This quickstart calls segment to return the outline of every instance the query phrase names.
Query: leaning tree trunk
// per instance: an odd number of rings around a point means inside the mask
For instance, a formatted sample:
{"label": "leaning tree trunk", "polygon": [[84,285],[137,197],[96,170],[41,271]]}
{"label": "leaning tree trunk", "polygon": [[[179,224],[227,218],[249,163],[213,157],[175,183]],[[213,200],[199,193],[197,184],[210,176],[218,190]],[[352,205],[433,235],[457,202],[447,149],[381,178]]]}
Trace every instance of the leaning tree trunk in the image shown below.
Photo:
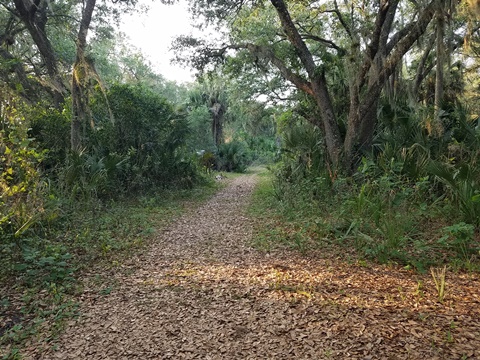
{"label": "leaning tree trunk", "polygon": [[56,107],[60,107],[63,103],[67,90],[63,82],[58,67],[58,58],[47,34],[46,27],[48,20],[47,12],[48,14],[47,2],[14,0],[16,12],[14,14],[19,17],[22,22],[25,26],[37,47],[42,58],[51,84],[51,91],[53,95]]}
{"label": "leaning tree trunk", "polygon": [[310,94],[314,99],[322,115],[322,121],[327,151],[330,161],[335,169],[340,168],[340,160],[342,145],[341,136],[326,82],[324,71],[321,71],[317,66],[311,52],[302,38],[291,17],[284,0],[271,0],[272,5],[274,6],[281,22],[284,31],[289,41],[294,47],[308,75],[310,82]]}
{"label": "leaning tree trunk", "polygon": [[83,12],[78,35],[77,40],[76,59],[73,67],[72,86],[72,112],[71,135],[71,149],[75,152],[80,152],[82,149],[82,128],[87,123],[89,114],[88,108],[87,89],[87,75],[90,68],[85,56],[85,51],[87,43],[86,39],[91,21],[93,12],[95,8],[96,0],[87,0]]}

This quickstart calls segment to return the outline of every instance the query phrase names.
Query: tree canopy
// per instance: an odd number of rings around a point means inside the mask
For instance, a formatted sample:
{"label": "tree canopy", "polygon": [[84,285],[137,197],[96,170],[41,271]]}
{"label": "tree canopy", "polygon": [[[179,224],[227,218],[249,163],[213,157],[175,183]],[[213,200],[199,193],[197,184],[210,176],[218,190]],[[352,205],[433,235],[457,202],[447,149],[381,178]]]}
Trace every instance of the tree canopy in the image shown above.
{"label": "tree canopy", "polygon": [[[270,79],[280,76],[294,86],[295,92],[305,94],[311,101],[315,115],[306,118],[323,131],[329,162],[336,168],[341,168],[351,171],[361,155],[370,150],[377,123],[377,114],[381,97],[386,94],[394,94],[404,84],[411,89],[411,96],[416,101],[420,100],[418,91],[432,69],[437,69],[436,107],[442,106],[442,69],[447,65],[443,61],[437,66],[428,54],[445,52],[444,48],[449,50],[448,58],[452,58],[463,42],[475,29],[468,11],[467,4],[434,0],[427,2],[398,1],[327,1],[323,2],[311,1],[208,1],[191,2],[192,11],[207,23],[214,23],[227,34],[220,44],[188,37],[177,38],[176,48],[180,51],[190,48],[195,50],[189,60],[192,65],[202,69],[210,64],[226,62],[242,69],[259,74],[263,73]],[[342,104],[339,97],[349,99]],[[415,74],[412,80],[408,74]]]}

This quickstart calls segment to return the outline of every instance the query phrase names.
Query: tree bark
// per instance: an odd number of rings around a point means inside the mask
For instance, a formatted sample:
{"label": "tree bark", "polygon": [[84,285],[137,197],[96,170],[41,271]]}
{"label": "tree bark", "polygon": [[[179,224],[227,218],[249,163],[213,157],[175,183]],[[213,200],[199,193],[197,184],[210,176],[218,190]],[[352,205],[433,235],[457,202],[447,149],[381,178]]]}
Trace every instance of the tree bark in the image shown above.
{"label": "tree bark", "polygon": [[51,43],[47,36],[46,27],[48,20],[47,12],[48,10],[48,2],[44,0],[13,0],[15,5],[16,14],[25,25],[40,53],[45,64],[47,74],[51,81],[54,95],[54,101],[58,107],[63,103],[67,89],[62,80],[58,67],[58,59]]}
{"label": "tree bark", "polygon": [[[356,78],[351,82],[350,97],[350,110],[349,110],[347,131],[344,143],[344,166],[347,171],[353,171],[353,167],[359,154],[371,144],[376,123],[376,113],[378,105],[378,99],[384,86],[386,79],[380,79],[379,75],[385,64],[385,60],[387,56],[387,49],[388,39],[395,16],[399,1],[387,1],[383,0],[380,5],[379,11],[376,18],[374,32],[366,53],[364,61]],[[366,83],[367,89],[364,89]]]}
{"label": "tree bark", "polygon": [[436,59],[437,57],[436,64],[435,89],[434,110],[434,118],[435,128],[441,133],[440,114],[444,96],[444,74],[445,56],[444,35],[445,31],[444,10],[443,0],[437,0],[436,19]]}
{"label": "tree bark", "polygon": [[85,51],[87,43],[87,36],[93,13],[95,8],[96,0],[87,0],[84,7],[78,35],[77,37],[76,58],[73,68],[72,85],[72,112],[71,135],[71,150],[79,153],[82,149],[82,128],[87,123],[89,113],[88,109],[87,86],[89,67],[90,66],[85,56]]}
{"label": "tree bark", "polygon": [[209,109],[212,115],[212,133],[215,144],[217,148],[224,142],[223,135],[223,120],[225,109],[222,104],[218,102],[214,102]]}
{"label": "tree bark", "polygon": [[316,65],[312,55],[306,44],[303,40],[290,16],[287,6],[283,0],[271,0],[272,5],[275,7],[285,33],[289,41],[297,51],[299,58],[307,73],[309,78],[313,97],[322,114],[322,121],[325,134],[325,141],[329,158],[335,168],[340,167],[340,160],[342,145],[340,131],[337,123],[328,89],[326,83],[324,72]]}
{"label": "tree bark", "polygon": [[418,65],[413,84],[412,89],[412,98],[418,101],[419,97],[419,91],[421,84],[428,73],[432,68],[426,68],[427,61],[435,43],[435,42],[432,38],[431,41],[428,41],[427,47],[426,47]]}

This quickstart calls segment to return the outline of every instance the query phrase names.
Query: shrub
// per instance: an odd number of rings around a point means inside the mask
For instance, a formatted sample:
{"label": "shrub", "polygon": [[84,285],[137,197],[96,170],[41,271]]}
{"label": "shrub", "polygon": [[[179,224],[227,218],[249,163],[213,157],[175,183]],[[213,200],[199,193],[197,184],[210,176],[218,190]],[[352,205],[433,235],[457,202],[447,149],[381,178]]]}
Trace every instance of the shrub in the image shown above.
{"label": "shrub", "polygon": [[[9,258],[19,251],[22,245],[21,239],[28,230],[47,216],[46,203],[48,192],[47,184],[41,177],[39,166],[44,154],[34,147],[32,140],[28,138],[26,128],[22,121],[9,119],[4,125],[4,129],[0,131],[0,254],[5,258]],[[6,267],[9,262],[4,263]]]}
{"label": "shrub", "polygon": [[45,151],[41,166],[44,172],[48,173],[52,173],[65,164],[68,152],[70,148],[70,111],[67,109],[46,108],[41,106],[38,106],[31,109],[27,110],[27,115],[29,119],[29,137],[33,139],[35,146]]}
{"label": "shrub", "polygon": [[105,167],[107,178],[112,181],[111,188],[116,190],[144,191],[152,188],[183,184],[185,186],[192,186],[198,179],[195,165],[186,153],[185,148],[187,137],[190,131],[187,119],[184,114],[177,113],[169,102],[154,92],[142,86],[120,85],[115,85],[108,91],[107,96],[113,116],[113,121],[103,103],[103,99],[100,95],[94,101],[93,108],[96,121],[95,128],[91,132],[90,148],[87,150],[96,154],[98,165],[101,161]]}
{"label": "shrub", "polygon": [[244,172],[249,164],[250,162],[250,157],[247,151],[246,147],[242,142],[236,141],[231,141],[233,142],[223,144],[219,147],[217,155],[217,169],[221,171],[234,172]]}

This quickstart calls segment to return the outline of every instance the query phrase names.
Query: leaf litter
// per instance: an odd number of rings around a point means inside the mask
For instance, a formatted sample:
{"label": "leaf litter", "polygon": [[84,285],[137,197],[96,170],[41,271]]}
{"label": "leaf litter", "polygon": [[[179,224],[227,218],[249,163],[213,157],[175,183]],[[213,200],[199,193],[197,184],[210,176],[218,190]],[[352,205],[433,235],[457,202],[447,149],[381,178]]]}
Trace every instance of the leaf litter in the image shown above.
{"label": "leaf litter", "polygon": [[446,295],[443,303],[439,303],[432,278],[397,267],[373,265],[367,267],[348,263],[330,256],[306,256],[287,249],[276,249],[269,252],[258,251],[250,246],[255,220],[247,217],[246,208],[256,183],[256,175],[244,175],[231,180],[229,185],[201,207],[189,211],[166,229],[160,230],[149,250],[134,256],[122,264],[119,270],[105,269],[104,277],[114,280],[115,286],[101,293],[85,278],[85,288],[80,300],[82,317],[71,321],[62,335],[51,343],[31,342],[22,355],[27,359],[421,359],[480,359],[480,281],[477,275],[461,274],[448,274]]}

